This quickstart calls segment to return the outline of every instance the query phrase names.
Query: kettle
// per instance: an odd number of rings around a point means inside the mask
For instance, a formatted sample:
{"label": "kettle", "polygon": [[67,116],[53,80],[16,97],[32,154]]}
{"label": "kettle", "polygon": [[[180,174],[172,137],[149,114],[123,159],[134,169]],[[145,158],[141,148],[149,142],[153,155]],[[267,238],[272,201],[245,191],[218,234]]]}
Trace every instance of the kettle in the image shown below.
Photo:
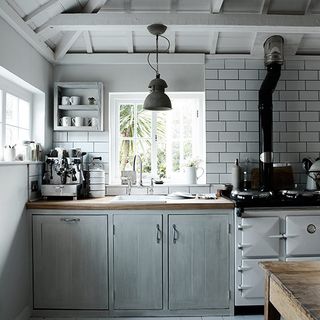
{"label": "kettle", "polygon": [[314,163],[313,164],[310,158],[304,158],[302,161],[303,167],[307,174],[307,177],[306,190],[311,191],[319,190],[320,188],[320,160],[318,157]]}

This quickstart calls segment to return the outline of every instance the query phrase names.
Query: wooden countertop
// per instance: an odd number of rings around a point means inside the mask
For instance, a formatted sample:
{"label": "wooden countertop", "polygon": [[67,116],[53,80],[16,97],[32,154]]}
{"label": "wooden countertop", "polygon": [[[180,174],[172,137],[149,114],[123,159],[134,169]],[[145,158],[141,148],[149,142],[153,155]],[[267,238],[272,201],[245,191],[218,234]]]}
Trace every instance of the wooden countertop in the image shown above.
{"label": "wooden countertop", "polygon": [[104,198],[77,200],[41,200],[27,203],[27,209],[36,209],[77,210],[133,210],[131,209],[138,210],[181,210],[204,209],[230,209],[234,208],[234,204],[232,201],[222,198],[214,200],[193,199],[179,200],[169,200],[165,203],[161,204],[148,204],[144,203],[128,204],[122,204],[110,201],[115,197],[108,196]]}
{"label": "wooden countertop", "polygon": [[281,314],[286,320],[297,319],[315,319],[320,320],[320,261],[278,262],[261,262],[260,265],[266,272],[266,292],[265,315],[265,319],[279,319]]}

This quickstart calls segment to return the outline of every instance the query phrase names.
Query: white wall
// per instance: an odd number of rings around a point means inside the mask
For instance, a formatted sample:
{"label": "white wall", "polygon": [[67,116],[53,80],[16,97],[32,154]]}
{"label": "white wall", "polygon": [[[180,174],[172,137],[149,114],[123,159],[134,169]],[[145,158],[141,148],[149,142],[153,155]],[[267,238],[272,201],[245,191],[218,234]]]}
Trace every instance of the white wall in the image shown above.
{"label": "white wall", "polygon": [[[106,181],[108,181],[108,161],[109,163],[108,144],[108,108],[109,92],[148,92],[148,83],[156,76],[147,64],[125,65],[116,64],[114,65],[107,64],[105,65],[59,65],[54,68],[54,81],[102,81],[104,85],[105,117],[105,132],[93,132],[88,134],[87,132],[58,132],[54,133],[53,142],[54,147],[59,146],[67,148],[79,147],[83,150],[92,154],[102,156],[107,174]],[[160,69],[161,77],[167,82],[168,86],[167,91],[204,91],[204,65],[198,64],[177,64],[165,65],[161,64]]]}
{"label": "white wall", "polygon": [[45,147],[52,145],[52,103],[51,105],[52,98],[52,90],[53,66],[48,62],[37,52],[0,17],[0,41],[1,45],[0,56],[0,66],[6,69],[38,89],[45,93],[46,98],[43,107],[47,111],[45,114],[45,119],[43,127],[45,139]]}
{"label": "white wall", "polygon": [[26,308],[30,307],[31,292],[30,265],[31,253],[28,246],[29,242],[29,228],[25,208],[25,204],[28,198],[27,185],[27,165],[0,165],[0,175],[1,179],[0,186],[0,320],[12,320]]}
{"label": "white wall", "polygon": [[[0,167],[0,222],[0,320],[13,320],[18,314],[28,315],[24,311],[31,307],[31,300],[32,296],[31,289],[30,263],[31,253],[28,246],[29,232],[25,208],[25,204],[28,198],[27,165],[22,165],[4,166],[3,163]],[[4,68],[30,84],[45,93],[45,102],[41,105],[46,111],[44,120],[42,124],[45,129],[45,146],[51,146],[52,142],[51,105],[51,100],[53,69],[51,65],[38,53],[3,20],[0,17],[0,41],[1,45],[0,56],[0,66]]]}

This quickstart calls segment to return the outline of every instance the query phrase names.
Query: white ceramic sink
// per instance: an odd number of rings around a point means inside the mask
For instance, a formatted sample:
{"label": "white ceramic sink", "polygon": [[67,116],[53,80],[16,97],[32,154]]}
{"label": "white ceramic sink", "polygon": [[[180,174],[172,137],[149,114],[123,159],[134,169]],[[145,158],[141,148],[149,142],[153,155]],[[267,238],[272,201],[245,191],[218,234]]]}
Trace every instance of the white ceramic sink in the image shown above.
{"label": "white ceramic sink", "polygon": [[111,200],[112,203],[123,204],[163,204],[167,202],[167,197],[162,195],[120,195]]}

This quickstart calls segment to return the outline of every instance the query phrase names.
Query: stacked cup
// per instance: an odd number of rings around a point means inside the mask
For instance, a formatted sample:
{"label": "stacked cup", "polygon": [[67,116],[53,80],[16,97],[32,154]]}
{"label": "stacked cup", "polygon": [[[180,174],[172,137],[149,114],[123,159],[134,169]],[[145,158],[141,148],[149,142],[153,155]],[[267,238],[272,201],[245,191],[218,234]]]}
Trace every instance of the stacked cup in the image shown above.
{"label": "stacked cup", "polygon": [[93,198],[97,198],[106,196],[105,195],[105,172],[103,168],[103,164],[101,162],[101,157],[94,157],[89,167],[89,181],[90,179],[89,188],[89,196]]}

